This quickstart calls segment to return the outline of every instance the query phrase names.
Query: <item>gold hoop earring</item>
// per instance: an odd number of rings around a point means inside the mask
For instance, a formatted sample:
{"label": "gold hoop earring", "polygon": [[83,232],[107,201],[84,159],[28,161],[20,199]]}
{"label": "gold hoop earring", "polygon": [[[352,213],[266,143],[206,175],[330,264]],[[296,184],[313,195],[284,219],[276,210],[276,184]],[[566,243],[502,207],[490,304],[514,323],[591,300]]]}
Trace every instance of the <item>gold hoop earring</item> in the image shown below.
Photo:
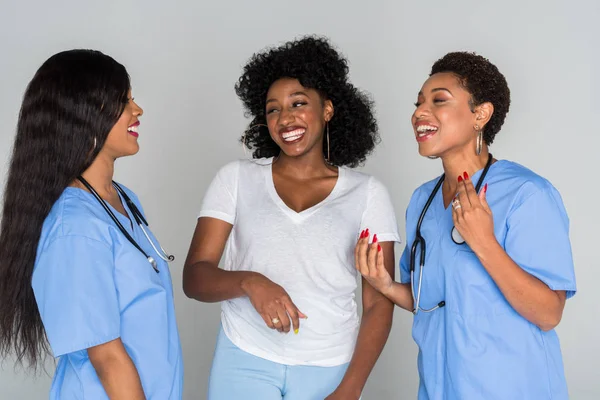
{"label": "gold hoop earring", "polygon": [[479,130],[478,137],[477,136],[476,154],[477,155],[479,156],[481,153],[483,145],[483,131],[481,130]]}
{"label": "gold hoop earring", "polygon": [[329,163],[331,162],[330,155],[330,140],[329,129],[328,120],[326,123],[326,131],[327,149],[327,162]]}

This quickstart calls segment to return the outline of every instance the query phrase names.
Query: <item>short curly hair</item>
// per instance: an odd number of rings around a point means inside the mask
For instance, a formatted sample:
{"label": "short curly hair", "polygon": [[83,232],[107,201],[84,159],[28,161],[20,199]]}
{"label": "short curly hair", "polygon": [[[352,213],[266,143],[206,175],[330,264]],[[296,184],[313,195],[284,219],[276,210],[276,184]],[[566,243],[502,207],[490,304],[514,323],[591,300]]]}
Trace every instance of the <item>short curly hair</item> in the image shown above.
{"label": "short curly hair", "polygon": [[472,95],[471,108],[486,102],[493,103],[494,111],[492,116],[484,128],[483,139],[489,145],[493,143],[496,134],[500,131],[510,107],[510,92],[504,75],[486,58],[471,52],[451,52],[435,62],[432,67],[430,76],[437,73],[448,72],[456,75],[464,88]]}
{"label": "short curly hair", "polygon": [[[280,78],[296,78],[302,86],[318,90],[323,100],[329,99],[334,105],[334,117],[329,121],[330,155],[329,161],[332,165],[355,167],[364,162],[379,140],[378,126],[372,110],[373,102],[366,94],[353,86],[348,79],[349,70],[347,60],[336,51],[326,38],[309,35],[253,55],[244,68],[241,76],[235,86],[236,93],[242,101],[248,117],[253,118],[241,139],[242,144],[253,150],[253,158],[275,157],[281,150],[270,136],[267,127],[257,125],[266,123],[266,96],[271,85]],[[327,144],[324,139],[324,154],[327,154]]]}

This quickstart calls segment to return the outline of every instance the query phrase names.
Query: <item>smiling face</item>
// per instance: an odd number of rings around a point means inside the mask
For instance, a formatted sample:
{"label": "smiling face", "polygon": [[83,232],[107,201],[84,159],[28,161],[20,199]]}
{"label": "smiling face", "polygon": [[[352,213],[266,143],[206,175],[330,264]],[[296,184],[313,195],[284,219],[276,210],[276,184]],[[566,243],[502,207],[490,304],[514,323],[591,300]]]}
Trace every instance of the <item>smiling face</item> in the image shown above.
{"label": "smiling face", "polygon": [[143,111],[135,102],[131,95],[131,89],[128,94],[129,101],[125,107],[123,112],[116,123],[111,130],[100,153],[102,153],[113,159],[136,154],[139,150],[138,137],[138,127],[140,123],[138,118],[143,115]]}
{"label": "smiling face", "polygon": [[326,122],[330,120],[333,115],[333,106],[330,100],[324,100],[316,90],[303,87],[297,79],[282,78],[272,84],[267,94],[266,107],[266,118],[270,135],[286,156],[297,157],[314,152],[323,152],[323,134]]}
{"label": "smiling face", "polygon": [[476,145],[477,136],[479,132],[489,120],[491,104],[485,103],[473,108],[471,95],[460,83],[457,76],[451,73],[438,73],[431,76],[424,84],[418,95],[415,111],[412,116],[412,123],[416,139],[419,145],[419,153],[424,156],[435,156],[442,157],[448,153],[466,151],[472,152]]}

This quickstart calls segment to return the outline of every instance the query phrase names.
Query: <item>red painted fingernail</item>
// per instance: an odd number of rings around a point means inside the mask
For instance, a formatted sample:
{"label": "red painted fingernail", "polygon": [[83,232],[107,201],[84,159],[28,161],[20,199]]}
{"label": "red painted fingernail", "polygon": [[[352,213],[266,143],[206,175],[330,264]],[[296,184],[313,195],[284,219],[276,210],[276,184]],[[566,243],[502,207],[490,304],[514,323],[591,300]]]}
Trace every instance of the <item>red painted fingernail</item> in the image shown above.
{"label": "red painted fingernail", "polygon": [[361,239],[365,237],[364,236],[365,231],[363,231],[365,230],[361,231],[360,237]]}
{"label": "red painted fingernail", "polygon": [[487,182],[484,186],[483,190],[485,194],[487,191],[488,185]]}
{"label": "red painted fingernail", "polygon": [[462,182],[463,181],[463,177],[459,175],[458,178],[458,182]]}
{"label": "red painted fingernail", "polygon": [[377,241],[377,235],[375,234],[373,238],[373,243],[376,243]]}
{"label": "red painted fingernail", "polygon": [[382,250],[380,245],[378,243],[378,251],[381,251]]}
{"label": "red painted fingernail", "polygon": [[365,237],[369,237],[369,229],[367,228],[365,232]]}
{"label": "red painted fingernail", "polygon": [[465,171],[463,175],[465,180],[469,179],[469,176],[467,172]]}

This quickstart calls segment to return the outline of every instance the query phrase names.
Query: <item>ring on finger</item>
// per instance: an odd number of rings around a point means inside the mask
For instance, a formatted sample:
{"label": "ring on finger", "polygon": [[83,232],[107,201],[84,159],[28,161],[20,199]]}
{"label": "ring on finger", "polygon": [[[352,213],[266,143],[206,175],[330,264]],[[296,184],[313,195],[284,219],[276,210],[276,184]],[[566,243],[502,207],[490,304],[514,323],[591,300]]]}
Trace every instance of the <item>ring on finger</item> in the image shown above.
{"label": "ring on finger", "polygon": [[460,203],[460,200],[457,198],[456,197],[453,201],[453,208],[456,210],[462,207]]}
{"label": "ring on finger", "polygon": [[270,321],[274,324],[276,324],[280,322],[279,318],[276,317],[274,318]]}

